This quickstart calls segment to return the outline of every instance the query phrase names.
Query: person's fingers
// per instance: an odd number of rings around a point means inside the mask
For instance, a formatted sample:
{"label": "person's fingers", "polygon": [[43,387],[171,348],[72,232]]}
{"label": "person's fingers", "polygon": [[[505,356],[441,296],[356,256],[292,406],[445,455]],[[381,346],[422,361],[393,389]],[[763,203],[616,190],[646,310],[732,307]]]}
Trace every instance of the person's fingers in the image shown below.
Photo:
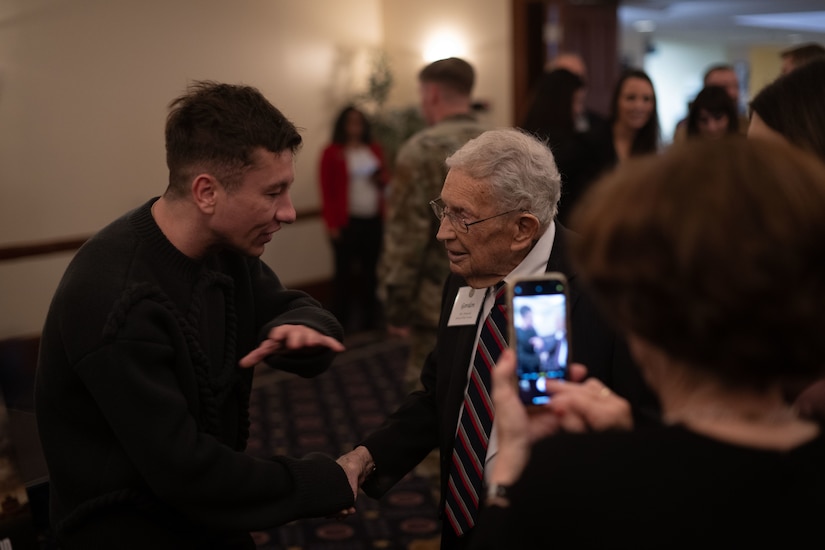
{"label": "person's fingers", "polygon": [[267,356],[274,352],[279,346],[279,344],[272,340],[268,339],[263,341],[260,345],[245,356],[239,361],[239,365],[244,368],[252,367],[262,361]]}
{"label": "person's fingers", "polygon": [[343,351],[347,348],[340,342],[334,338],[327,336],[322,336],[321,339],[320,345],[328,348],[334,351],[339,352]]}
{"label": "person's fingers", "polygon": [[314,330],[306,327],[291,325],[283,325],[272,330],[268,338],[260,343],[258,347],[239,360],[239,365],[244,368],[251,367],[262,361],[266,357],[282,349],[295,350],[310,347],[326,347],[336,352],[340,352],[346,349],[344,345],[334,338],[321,334]]}
{"label": "person's fingers", "polygon": [[502,381],[502,382],[512,380],[515,375],[516,369],[516,357],[514,351],[506,347],[502,352],[492,372],[493,377]]}
{"label": "person's fingers", "polygon": [[599,381],[593,383],[577,385],[571,383],[553,395],[551,406],[556,410],[560,410],[567,416],[575,416],[582,420],[592,430],[602,430],[610,428],[631,429],[633,424],[630,404],[623,398],[613,392]]}
{"label": "person's fingers", "polygon": [[294,350],[309,347],[326,347],[335,351],[343,351],[345,348],[342,343],[334,338],[327,336],[307,327],[292,325],[283,325],[273,330],[269,335],[269,339],[279,342],[286,349]]}
{"label": "person's fingers", "polygon": [[572,414],[564,408],[558,409],[557,416],[560,428],[566,432],[579,433],[585,432],[589,430],[588,425],[583,417],[577,414]]}
{"label": "person's fingers", "polygon": [[608,396],[612,393],[602,381],[596,378],[589,378],[582,383],[581,386],[594,395],[602,397]]}
{"label": "person's fingers", "polygon": [[581,364],[577,363],[572,363],[569,368],[568,375],[570,381],[581,382],[586,379],[588,374],[587,367]]}

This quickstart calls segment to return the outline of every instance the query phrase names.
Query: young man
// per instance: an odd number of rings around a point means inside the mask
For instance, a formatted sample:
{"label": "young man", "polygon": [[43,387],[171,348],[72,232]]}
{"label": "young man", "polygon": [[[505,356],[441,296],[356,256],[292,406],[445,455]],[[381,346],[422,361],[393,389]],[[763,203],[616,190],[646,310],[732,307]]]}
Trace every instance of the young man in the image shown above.
{"label": "young man", "polygon": [[293,125],[254,88],[200,81],[172,103],[165,129],[169,184],[162,197],[152,199],[101,230],[78,251],[58,286],[43,330],[36,386],[36,409],[39,431],[50,475],[51,520],[62,548],[255,548],[248,531],[288,522],[299,517],[331,514],[353,506],[356,478],[328,457],[258,459],[243,453],[248,435],[248,406],[254,365],[263,360],[275,368],[311,377],[325,370],[341,346],[342,326],[309,295],[286,289],[259,257],[275,232],[296,219],[289,192],[294,179],[294,155],[303,141]]}
{"label": "young man", "polygon": [[423,361],[435,343],[442,286],[449,273],[448,262],[436,238],[437,227],[428,202],[439,195],[447,172],[445,159],[468,140],[480,134],[484,129],[472,114],[471,97],[475,76],[473,67],[463,59],[448,58],[433,62],[422,69],[418,76],[421,109],[428,127],[415,134],[404,143],[397,156],[392,181],[379,274],[389,334],[410,339],[410,355],[406,377],[407,386],[411,389],[421,386],[418,380]]}

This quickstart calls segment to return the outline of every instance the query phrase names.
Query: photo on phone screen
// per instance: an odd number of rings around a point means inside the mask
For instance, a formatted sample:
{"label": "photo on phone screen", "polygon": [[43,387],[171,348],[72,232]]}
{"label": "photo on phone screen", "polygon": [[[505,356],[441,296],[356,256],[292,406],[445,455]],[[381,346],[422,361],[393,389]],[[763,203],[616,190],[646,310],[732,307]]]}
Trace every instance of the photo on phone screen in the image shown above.
{"label": "photo on phone screen", "polygon": [[566,282],[562,274],[549,275],[540,279],[525,279],[514,282],[510,287],[511,301],[511,333],[510,346],[515,350],[517,358],[517,374],[519,394],[524,405],[539,405],[549,402],[550,397],[546,389],[546,381],[552,379],[562,379],[566,377],[569,353],[569,340],[567,316],[568,307],[567,303]]}

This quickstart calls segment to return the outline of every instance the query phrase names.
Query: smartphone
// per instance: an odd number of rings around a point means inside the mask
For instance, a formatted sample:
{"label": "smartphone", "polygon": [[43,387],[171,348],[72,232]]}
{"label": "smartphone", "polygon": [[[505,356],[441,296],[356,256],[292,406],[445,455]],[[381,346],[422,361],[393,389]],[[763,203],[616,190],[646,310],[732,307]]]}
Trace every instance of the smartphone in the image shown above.
{"label": "smartphone", "polygon": [[546,381],[567,378],[570,353],[570,339],[568,289],[567,279],[562,273],[549,272],[540,276],[523,278],[508,283],[509,325],[509,345],[517,354],[517,380],[519,395],[523,404],[528,406],[541,405],[550,401],[550,395],[546,389]]}

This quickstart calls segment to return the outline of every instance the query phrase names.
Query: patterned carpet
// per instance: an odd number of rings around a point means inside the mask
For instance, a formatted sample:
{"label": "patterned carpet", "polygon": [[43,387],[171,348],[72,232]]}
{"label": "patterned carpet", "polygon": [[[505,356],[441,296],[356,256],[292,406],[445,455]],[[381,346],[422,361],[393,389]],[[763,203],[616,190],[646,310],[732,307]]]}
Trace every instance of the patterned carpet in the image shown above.
{"label": "patterned carpet", "polygon": [[[335,457],[352,449],[355,443],[381,423],[403,398],[403,373],[409,349],[402,343],[374,338],[359,342],[348,342],[348,350],[340,355],[326,373],[313,379],[304,379],[271,371],[256,371],[250,407],[251,429],[249,452],[261,456],[276,454],[300,456],[317,450]],[[438,547],[439,523],[437,519],[437,504],[428,480],[415,472],[408,476],[379,502],[361,493],[356,504],[357,514],[342,521],[327,519],[300,520],[276,529],[253,533],[260,550],[421,550]]]}

